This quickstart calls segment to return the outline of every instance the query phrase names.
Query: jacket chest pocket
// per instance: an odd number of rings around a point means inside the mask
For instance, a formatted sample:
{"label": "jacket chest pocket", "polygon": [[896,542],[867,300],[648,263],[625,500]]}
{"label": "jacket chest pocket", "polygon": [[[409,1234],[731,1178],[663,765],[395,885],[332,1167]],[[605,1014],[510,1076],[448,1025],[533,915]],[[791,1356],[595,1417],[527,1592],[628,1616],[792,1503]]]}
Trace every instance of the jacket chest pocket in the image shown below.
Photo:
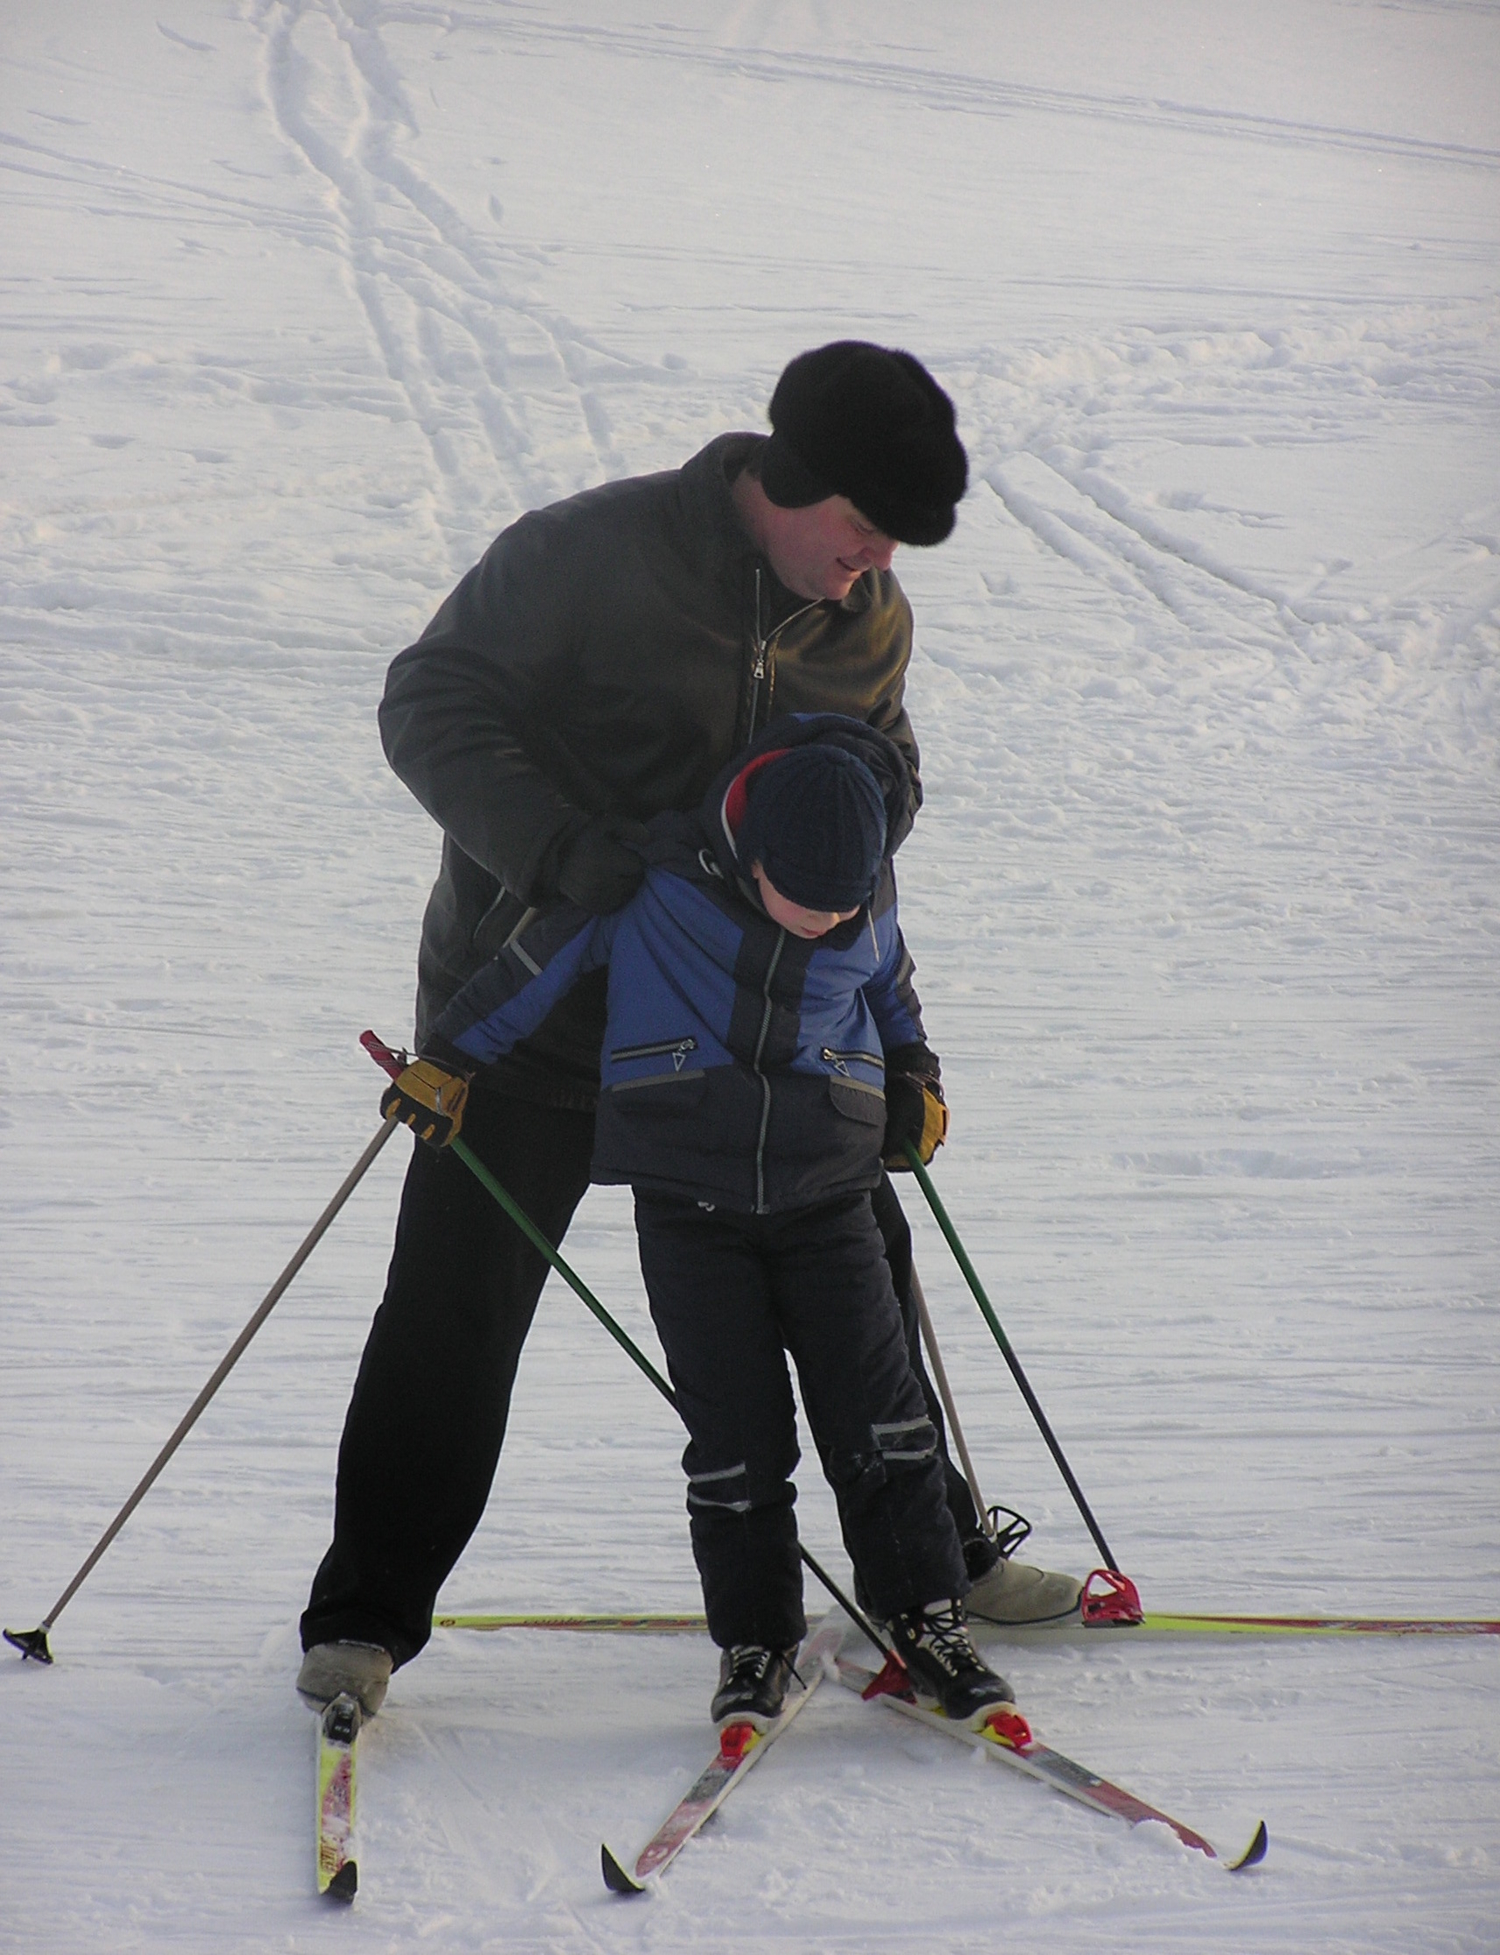
{"label": "jacket chest pocket", "polygon": [[611,1085],[608,1090],[612,1102],[620,1111],[631,1116],[683,1113],[695,1109],[704,1097],[706,1072],[701,1067],[676,1071],[661,1071]]}

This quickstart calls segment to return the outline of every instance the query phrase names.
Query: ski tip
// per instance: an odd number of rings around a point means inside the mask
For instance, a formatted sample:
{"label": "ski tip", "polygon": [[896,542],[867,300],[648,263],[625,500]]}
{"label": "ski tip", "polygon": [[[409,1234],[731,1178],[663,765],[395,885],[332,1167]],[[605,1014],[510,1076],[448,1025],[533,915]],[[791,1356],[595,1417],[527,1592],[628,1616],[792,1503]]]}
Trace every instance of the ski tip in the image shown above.
{"label": "ski tip", "polygon": [[343,1904],[352,1903],[356,1895],[358,1884],[357,1863],[352,1858],[343,1862],[323,1891],[328,1899]]}
{"label": "ski tip", "polygon": [[1228,1871],[1233,1872],[1244,1870],[1259,1864],[1266,1857],[1269,1841],[1266,1824],[1263,1819],[1258,1825],[1250,1843],[1239,1857],[1225,1863]]}
{"label": "ski tip", "polygon": [[4,1640],[19,1651],[23,1660],[35,1660],[45,1665],[51,1665],[53,1661],[45,1628],[40,1627],[31,1630],[15,1631],[7,1628],[2,1631]]}
{"label": "ski tip", "polygon": [[644,1886],[628,1873],[606,1845],[601,1845],[601,1867],[605,1885],[611,1892],[621,1895],[635,1895],[645,1891]]}

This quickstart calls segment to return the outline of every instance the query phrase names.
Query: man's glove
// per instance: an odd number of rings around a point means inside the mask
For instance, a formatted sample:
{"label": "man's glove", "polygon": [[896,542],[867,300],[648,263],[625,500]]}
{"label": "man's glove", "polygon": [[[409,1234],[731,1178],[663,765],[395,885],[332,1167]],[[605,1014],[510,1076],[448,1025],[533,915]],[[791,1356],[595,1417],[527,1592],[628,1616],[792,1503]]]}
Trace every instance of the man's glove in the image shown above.
{"label": "man's glove", "polygon": [[559,891],[585,910],[602,915],[619,909],[632,898],[645,876],[645,862],[641,851],[648,834],[643,824],[620,816],[595,816],[567,842],[559,858],[556,879]]}
{"label": "man's glove", "polygon": [[437,1149],[447,1146],[459,1133],[472,1074],[428,1058],[419,1057],[409,1062],[381,1099],[381,1113],[387,1118],[394,1116],[413,1129],[419,1139]]}
{"label": "man's glove", "polygon": [[949,1115],[939,1081],[937,1059],[925,1046],[913,1045],[887,1055],[886,1101],[887,1115],[882,1150],[883,1166],[892,1171],[910,1170],[910,1163],[904,1150],[908,1143],[914,1147],[923,1166],[928,1165],[948,1133]]}

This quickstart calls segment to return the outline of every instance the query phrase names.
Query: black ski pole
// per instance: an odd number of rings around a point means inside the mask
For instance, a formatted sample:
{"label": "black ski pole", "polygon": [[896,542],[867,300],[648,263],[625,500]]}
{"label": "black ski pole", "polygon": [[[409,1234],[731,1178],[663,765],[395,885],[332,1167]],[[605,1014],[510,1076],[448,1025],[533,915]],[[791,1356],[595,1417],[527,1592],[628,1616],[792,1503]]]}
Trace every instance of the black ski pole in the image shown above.
{"label": "black ski pole", "polygon": [[392,1116],[373,1137],[312,1228],[132,1492],[41,1624],[35,1629],[23,1631],[3,1630],[3,1638],[27,1657],[49,1665],[53,1661],[47,1636],[59,1615],[99,1561],[187,1435],[391,1135],[397,1123]]}
{"label": "black ski pole", "polygon": [[[446,1143],[448,1148],[469,1170],[549,1264],[556,1271],[671,1406],[677,1411],[676,1392],[549,1240],[460,1136]],[[800,1542],[799,1558],[888,1661],[893,1654],[863,1610],[846,1595]],[[362,1033],[360,1044],[391,1078],[397,1078],[406,1064],[404,1057],[389,1047],[371,1030]]]}
{"label": "black ski pole", "polygon": [[1119,1567],[1020,1363],[992,1307],[972,1263],[915,1148],[907,1142],[905,1152],[922,1190],[1009,1368],[1103,1558],[1107,1573],[1119,1577]]}

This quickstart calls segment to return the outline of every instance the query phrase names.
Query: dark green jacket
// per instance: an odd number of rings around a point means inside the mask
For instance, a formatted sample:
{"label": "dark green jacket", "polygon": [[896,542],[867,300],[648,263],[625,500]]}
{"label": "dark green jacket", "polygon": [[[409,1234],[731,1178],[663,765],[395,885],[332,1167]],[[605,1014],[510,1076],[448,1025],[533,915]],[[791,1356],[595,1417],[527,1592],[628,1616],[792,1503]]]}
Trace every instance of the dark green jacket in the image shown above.
{"label": "dark green jacket", "polygon": [[[420,639],[392,662],[379,721],[391,766],[445,831],[442,866],[423,921],[417,1012],[419,1044],[442,1006],[498,948],[526,907],[552,899],[561,850],[591,815],[613,813],[644,821],[664,809],[693,810],[717,773],[775,713],[829,711],[864,719],[892,737],[911,759],[913,810],[919,801],[916,746],[901,702],[911,642],[911,610],[893,575],[868,571],[842,602],[808,602],[786,591],[741,527],[729,487],[763,437],[721,436],[677,471],[617,481],[524,516],[500,535],[446,600]],[[494,1069],[512,1090],[561,1105],[593,1105],[603,1013],[602,987],[581,987],[529,1041]]]}

